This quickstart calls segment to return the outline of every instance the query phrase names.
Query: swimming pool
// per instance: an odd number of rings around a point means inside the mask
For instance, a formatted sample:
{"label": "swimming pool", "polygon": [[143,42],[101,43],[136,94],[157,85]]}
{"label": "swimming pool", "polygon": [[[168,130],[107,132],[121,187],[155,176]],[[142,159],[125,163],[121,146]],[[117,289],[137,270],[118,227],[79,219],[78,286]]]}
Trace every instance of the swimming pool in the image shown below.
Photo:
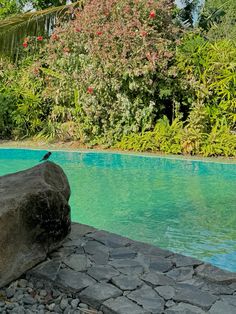
{"label": "swimming pool", "polygon": [[[51,160],[61,165],[68,177],[71,186],[72,194],[70,202],[72,210],[72,220],[87,224],[123,235],[138,240],[151,243],[155,245],[198,258],[230,271],[236,271],[236,164],[183,160],[161,157],[153,157],[111,153],[54,151]],[[34,166],[46,152],[41,150],[9,149],[0,149],[0,158],[1,164],[0,175],[14,172]]]}

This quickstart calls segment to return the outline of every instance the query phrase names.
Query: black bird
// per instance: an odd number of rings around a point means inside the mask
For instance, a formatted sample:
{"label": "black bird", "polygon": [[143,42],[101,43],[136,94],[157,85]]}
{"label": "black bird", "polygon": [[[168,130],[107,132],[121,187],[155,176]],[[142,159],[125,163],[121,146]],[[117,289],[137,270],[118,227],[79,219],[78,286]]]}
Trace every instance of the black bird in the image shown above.
{"label": "black bird", "polygon": [[51,152],[47,152],[49,153],[46,153],[40,161],[45,161],[49,159],[49,158],[52,153]]}

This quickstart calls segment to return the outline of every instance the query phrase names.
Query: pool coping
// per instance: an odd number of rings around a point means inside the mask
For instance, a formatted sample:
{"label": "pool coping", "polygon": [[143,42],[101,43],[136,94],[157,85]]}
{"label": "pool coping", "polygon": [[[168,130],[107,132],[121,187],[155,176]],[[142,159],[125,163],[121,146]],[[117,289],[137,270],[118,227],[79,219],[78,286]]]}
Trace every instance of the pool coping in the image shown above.
{"label": "pool coping", "polygon": [[54,285],[77,296],[82,302],[105,314],[150,314],[161,313],[170,314],[190,312],[198,314],[205,313],[215,314],[219,313],[236,314],[236,273],[223,270],[212,265],[190,257],[159,248],[149,244],[137,241],[112,233],[79,223],[73,223],[71,232],[63,242],[61,247],[50,254],[47,260],[31,270],[27,273],[27,277],[43,279],[50,282]]}
{"label": "pool coping", "polygon": [[63,152],[82,153],[105,154],[118,155],[122,155],[138,157],[151,158],[155,158],[172,160],[189,161],[197,162],[212,163],[223,164],[236,165],[236,157],[220,157],[222,156],[214,157],[193,156],[185,155],[178,155],[157,153],[147,152],[124,151],[109,149],[103,149],[73,148],[56,148],[48,146],[41,146],[37,147],[33,146],[27,146],[23,147],[15,146],[5,146],[0,143],[0,149],[4,149],[31,150],[49,150],[53,152]]}

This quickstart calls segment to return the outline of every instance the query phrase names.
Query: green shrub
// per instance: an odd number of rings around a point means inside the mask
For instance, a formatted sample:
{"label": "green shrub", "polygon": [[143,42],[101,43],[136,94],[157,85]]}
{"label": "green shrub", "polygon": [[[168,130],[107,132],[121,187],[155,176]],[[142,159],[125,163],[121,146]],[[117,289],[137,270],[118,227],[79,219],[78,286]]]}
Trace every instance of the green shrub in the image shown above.
{"label": "green shrub", "polygon": [[182,129],[183,127],[182,122],[177,119],[170,125],[170,124],[166,116],[159,120],[158,121],[153,131],[144,132],[140,134],[134,134],[123,136],[122,140],[116,144],[117,148],[128,150],[158,152],[158,151],[167,153],[180,154],[182,151],[181,147]]}
{"label": "green shrub", "polygon": [[181,87],[184,91],[189,90],[189,94],[191,95],[189,106],[192,106],[193,111],[195,107],[200,107],[208,114],[207,122],[210,128],[224,118],[226,118],[227,123],[232,130],[236,127],[236,45],[234,41],[226,40],[221,40],[214,43],[207,42],[201,36],[194,36],[190,35],[178,49],[177,58],[177,65],[179,72]]}
{"label": "green shrub", "polygon": [[15,110],[16,104],[17,99],[12,91],[11,84],[14,79],[15,68],[8,63],[7,60],[1,60],[0,58],[0,138],[2,139],[11,137],[12,131],[14,128],[14,122],[12,116],[12,112]]}
{"label": "green shrub", "polygon": [[[166,0],[148,2],[144,1],[92,0],[85,5],[83,10],[78,12],[75,20],[64,27],[56,30],[44,51],[40,76],[47,80],[47,86],[43,92],[48,101],[60,106],[62,110],[71,109],[72,115],[68,121],[75,123],[77,132],[76,138],[94,143],[105,142],[110,145],[121,138],[123,134],[128,134],[152,129],[157,121],[166,111],[168,106],[172,109],[171,91],[173,87],[173,77],[169,70],[174,60],[175,48],[175,41],[178,37],[179,29],[172,23],[172,1]],[[64,122],[58,118],[57,123]],[[170,109],[171,115],[174,110]]]}
{"label": "green shrub", "polygon": [[199,129],[188,126],[183,128],[183,124],[176,118],[171,125],[166,117],[158,121],[153,131],[144,132],[139,134],[132,134],[124,137],[116,145],[117,148],[125,150],[131,150],[145,152],[145,151],[156,152],[160,152],[170,154],[181,154],[202,155],[206,157],[219,156],[236,157],[236,134],[230,130],[225,121],[218,122],[212,129],[210,133],[204,133]]}

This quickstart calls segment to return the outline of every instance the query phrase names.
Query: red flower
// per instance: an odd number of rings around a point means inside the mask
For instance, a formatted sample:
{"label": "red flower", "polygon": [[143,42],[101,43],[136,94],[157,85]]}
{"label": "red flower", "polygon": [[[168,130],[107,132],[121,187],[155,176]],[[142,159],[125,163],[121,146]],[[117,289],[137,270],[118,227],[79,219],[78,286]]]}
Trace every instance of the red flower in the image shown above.
{"label": "red flower", "polygon": [[87,88],[87,93],[92,94],[93,94],[94,90],[94,88],[90,86]]}
{"label": "red flower", "polygon": [[23,44],[22,44],[24,48],[27,48],[28,47],[28,43],[27,42],[23,42]]}
{"label": "red flower", "polygon": [[153,11],[150,11],[149,17],[151,18],[155,18],[156,17],[156,13],[155,10],[151,10]]}
{"label": "red flower", "polygon": [[97,34],[99,36],[103,34],[103,32],[101,31],[97,31],[96,35]]}
{"label": "red flower", "polygon": [[75,31],[77,32],[81,32],[81,28],[76,28]]}
{"label": "red flower", "polygon": [[43,37],[42,36],[38,36],[37,39],[37,41],[42,41],[43,39]]}

